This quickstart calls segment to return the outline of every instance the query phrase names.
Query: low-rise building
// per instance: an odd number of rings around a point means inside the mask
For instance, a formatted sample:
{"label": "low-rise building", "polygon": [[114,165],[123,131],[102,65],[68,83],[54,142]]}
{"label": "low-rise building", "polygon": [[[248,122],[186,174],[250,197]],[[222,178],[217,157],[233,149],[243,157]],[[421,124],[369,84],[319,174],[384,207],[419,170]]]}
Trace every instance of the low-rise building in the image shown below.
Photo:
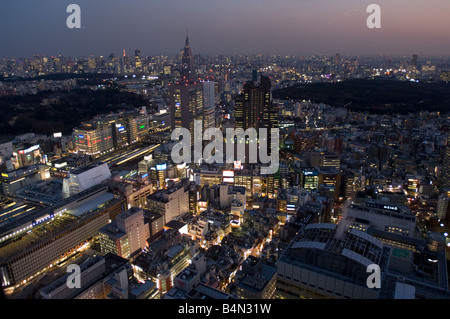
{"label": "low-rise building", "polygon": [[113,222],[103,227],[99,230],[100,248],[103,253],[113,253],[117,255],[128,259],[129,258],[146,247],[146,241],[150,236],[148,224],[145,223],[143,210],[138,208],[133,207],[128,210],[119,214]]}
{"label": "low-rise building", "polygon": [[277,269],[274,267],[263,263],[261,259],[250,255],[242,264],[242,269],[236,273],[235,280],[237,284],[236,293],[241,299],[271,299],[274,297],[276,288],[276,275]]}
{"label": "low-rise building", "polygon": [[[99,256],[91,257],[79,265],[80,276],[78,281],[79,287],[75,285],[78,282],[72,282],[73,273],[68,273],[59,278],[52,283],[40,290],[41,296],[45,299],[114,299],[118,298],[123,299],[128,299],[128,294],[133,272],[128,260],[113,254],[107,254],[104,256]],[[72,285],[67,285],[70,280]]]}
{"label": "low-rise building", "polygon": [[161,214],[164,218],[164,222],[167,223],[177,217],[189,212],[189,196],[188,192],[183,181],[176,184],[171,188],[158,191],[154,193],[147,197],[147,206],[148,210]]}

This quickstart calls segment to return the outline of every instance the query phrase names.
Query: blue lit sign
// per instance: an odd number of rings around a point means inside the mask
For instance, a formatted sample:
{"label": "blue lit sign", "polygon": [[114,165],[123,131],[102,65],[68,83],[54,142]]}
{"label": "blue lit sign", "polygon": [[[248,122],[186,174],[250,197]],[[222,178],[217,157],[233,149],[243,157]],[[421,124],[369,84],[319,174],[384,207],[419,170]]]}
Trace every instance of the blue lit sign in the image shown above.
{"label": "blue lit sign", "polygon": [[125,129],[123,126],[121,127],[119,127],[118,130],[120,132],[124,131]]}
{"label": "blue lit sign", "polygon": [[85,137],[82,135],[77,136],[82,139],[83,138]]}
{"label": "blue lit sign", "polygon": [[164,164],[158,164],[157,163],[156,168],[158,171],[167,169],[167,165],[166,163]]}

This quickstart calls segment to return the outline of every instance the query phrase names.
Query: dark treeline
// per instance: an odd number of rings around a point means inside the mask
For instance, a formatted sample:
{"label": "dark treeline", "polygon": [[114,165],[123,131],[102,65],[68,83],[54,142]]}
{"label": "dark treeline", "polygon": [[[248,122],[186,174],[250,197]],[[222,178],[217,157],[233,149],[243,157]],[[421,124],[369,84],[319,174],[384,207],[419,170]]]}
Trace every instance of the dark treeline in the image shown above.
{"label": "dark treeline", "polygon": [[43,91],[33,95],[9,96],[0,97],[0,136],[23,134],[23,133],[32,132],[40,134],[51,134],[55,132],[69,133],[82,122],[89,120],[96,115],[114,112],[119,110],[140,107],[149,104],[140,96],[133,93],[120,91],[117,89],[93,90],[87,89],[78,89],[67,91]]}
{"label": "dark treeline", "polygon": [[436,112],[434,111],[446,112],[450,111],[450,83],[419,83],[408,81],[376,80],[350,80],[334,83],[316,83],[274,90],[273,97],[279,99],[308,100],[317,103],[323,103],[338,107],[345,107],[351,110],[379,114],[404,114],[425,111]]}

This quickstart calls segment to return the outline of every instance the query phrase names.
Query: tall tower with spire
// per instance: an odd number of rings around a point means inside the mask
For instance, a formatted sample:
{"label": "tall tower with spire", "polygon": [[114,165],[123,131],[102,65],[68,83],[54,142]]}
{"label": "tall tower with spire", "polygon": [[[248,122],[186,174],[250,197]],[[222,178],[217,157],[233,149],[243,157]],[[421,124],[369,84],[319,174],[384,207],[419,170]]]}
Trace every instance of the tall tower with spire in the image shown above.
{"label": "tall tower with spire", "polygon": [[203,83],[196,80],[194,61],[189,44],[189,38],[186,31],[186,38],[184,50],[182,54],[181,80],[170,85],[171,124],[172,129],[179,128],[187,128],[191,134],[191,146],[194,142],[194,121],[198,120],[203,123],[204,119],[204,102]]}
{"label": "tall tower with spire", "polygon": [[188,32],[186,29],[186,34],[185,45],[184,50],[182,56],[181,77],[184,81],[190,81],[195,79],[194,60],[189,44],[189,39]]}

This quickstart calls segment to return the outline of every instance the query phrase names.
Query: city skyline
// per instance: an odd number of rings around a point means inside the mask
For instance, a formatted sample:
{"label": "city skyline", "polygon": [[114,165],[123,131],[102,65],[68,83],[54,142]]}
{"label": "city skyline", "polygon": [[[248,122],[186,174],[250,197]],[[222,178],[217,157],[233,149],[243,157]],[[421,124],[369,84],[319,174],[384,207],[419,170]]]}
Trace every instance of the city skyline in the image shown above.
{"label": "city skyline", "polygon": [[[447,40],[447,0],[432,0],[432,7],[419,0],[373,1],[345,0],[216,1],[196,0],[76,1],[25,0],[4,2],[0,15],[4,31],[0,36],[0,236],[0,299],[118,299],[173,300],[175,304],[158,310],[180,314],[276,314],[309,299],[450,299],[450,44]],[[214,301],[214,305],[194,305],[193,300]]]}
{"label": "city skyline", "polygon": [[77,2],[81,9],[81,29],[69,29],[66,25],[68,1],[62,1],[56,5],[50,1],[44,0],[37,3],[29,1],[14,3],[10,1],[4,4],[0,16],[4,28],[9,30],[0,36],[0,41],[5,44],[0,50],[0,56],[27,57],[35,54],[77,56],[121,54],[123,49],[130,53],[135,49],[141,49],[144,55],[180,55],[181,45],[188,28],[193,52],[204,55],[228,54],[269,54],[292,55],[328,54],[377,55],[400,55],[409,56],[414,53],[423,56],[444,56],[450,54],[450,45],[447,39],[448,23],[445,14],[448,4],[443,0],[435,0],[431,6],[422,1],[398,1],[394,4],[384,1],[376,1],[381,9],[381,29],[369,29],[365,23],[369,15],[365,10],[371,2],[361,2],[353,0],[342,1],[338,4],[328,1],[301,1],[285,0],[275,3],[267,1],[247,1],[244,5],[231,1],[224,3],[197,0],[187,3],[154,1],[150,3],[139,0],[129,3],[97,1],[93,4],[83,0]]}

